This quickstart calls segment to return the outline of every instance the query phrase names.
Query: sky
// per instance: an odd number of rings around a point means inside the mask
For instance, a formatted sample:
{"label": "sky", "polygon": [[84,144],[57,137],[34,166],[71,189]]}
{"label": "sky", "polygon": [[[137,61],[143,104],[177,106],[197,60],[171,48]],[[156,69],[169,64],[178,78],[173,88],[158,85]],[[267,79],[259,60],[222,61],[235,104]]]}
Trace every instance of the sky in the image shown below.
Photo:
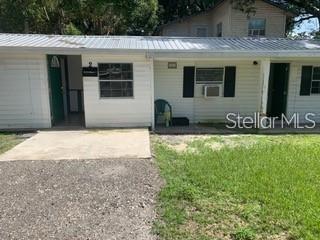
{"label": "sky", "polygon": [[313,30],[317,30],[319,28],[319,24],[317,19],[309,19],[311,20],[307,20],[303,22],[300,26],[295,28],[294,31],[294,33],[301,33],[305,32],[309,33],[313,31]]}

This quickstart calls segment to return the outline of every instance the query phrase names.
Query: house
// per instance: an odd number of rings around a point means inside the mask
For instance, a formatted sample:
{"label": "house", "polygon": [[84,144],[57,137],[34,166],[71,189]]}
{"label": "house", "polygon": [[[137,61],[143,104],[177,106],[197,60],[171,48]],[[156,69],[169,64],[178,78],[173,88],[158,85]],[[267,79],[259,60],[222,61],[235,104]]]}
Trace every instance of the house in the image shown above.
{"label": "house", "polygon": [[49,128],[69,123],[82,125],[89,128],[94,127],[154,127],[154,100],[165,99],[172,105],[174,117],[186,117],[193,123],[217,121],[225,122],[227,114],[231,112],[250,116],[257,112],[262,115],[277,116],[284,114],[289,117],[296,114],[316,113],[315,120],[320,122],[320,42],[313,40],[233,38],[191,38],[108,36],[68,36],[46,35],[0,34],[0,129]]}
{"label": "house", "polygon": [[255,10],[253,13],[247,14],[235,7],[234,1],[230,0],[220,0],[213,7],[204,12],[179,19],[160,26],[159,31],[159,35],[163,36],[206,37],[278,37],[282,38],[286,36],[286,31],[287,23],[296,15],[289,11],[283,5],[278,4],[271,0],[256,0],[253,6]]}

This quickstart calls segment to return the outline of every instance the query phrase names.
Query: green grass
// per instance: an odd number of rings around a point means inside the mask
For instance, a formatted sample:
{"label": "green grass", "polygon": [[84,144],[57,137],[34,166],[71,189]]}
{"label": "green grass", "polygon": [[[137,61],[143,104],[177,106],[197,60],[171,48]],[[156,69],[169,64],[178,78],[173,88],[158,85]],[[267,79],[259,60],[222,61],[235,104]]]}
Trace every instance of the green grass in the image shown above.
{"label": "green grass", "polygon": [[1,154],[10,149],[21,142],[22,140],[17,138],[17,135],[12,133],[1,133],[0,131],[0,154]]}
{"label": "green grass", "polygon": [[229,239],[242,240],[265,239],[302,239],[306,240],[315,239],[320,239],[320,136],[290,135],[286,136],[256,136],[214,137],[207,139],[202,139],[191,142],[186,150],[178,152],[167,143],[154,139],[154,149],[158,165],[166,183],[159,196],[159,218],[154,227],[155,232],[163,239]]}

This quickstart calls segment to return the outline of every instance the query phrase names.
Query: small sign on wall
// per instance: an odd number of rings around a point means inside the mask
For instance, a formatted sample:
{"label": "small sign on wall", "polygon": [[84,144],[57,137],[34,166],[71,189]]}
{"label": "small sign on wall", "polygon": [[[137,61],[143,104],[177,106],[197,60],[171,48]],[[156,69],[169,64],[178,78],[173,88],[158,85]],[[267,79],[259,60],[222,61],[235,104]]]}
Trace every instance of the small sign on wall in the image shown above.
{"label": "small sign on wall", "polygon": [[89,67],[83,67],[82,70],[82,75],[85,77],[97,77],[98,75],[98,68],[96,67],[92,67],[92,62],[90,62],[89,65]]}
{"label": "small sign on wall", "polygon": [[177,62],[168,62],[168,69],[176,69],[177,67]]}

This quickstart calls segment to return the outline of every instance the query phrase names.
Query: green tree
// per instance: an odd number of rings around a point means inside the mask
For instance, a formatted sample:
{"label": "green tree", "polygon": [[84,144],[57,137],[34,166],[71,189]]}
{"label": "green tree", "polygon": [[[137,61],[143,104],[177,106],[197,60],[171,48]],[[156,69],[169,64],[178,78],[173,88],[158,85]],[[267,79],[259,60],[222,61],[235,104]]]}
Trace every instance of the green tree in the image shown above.
{"label": "green tree", "polygon": [[100,34],[98,35],[131,34],[146,35],[151,34],[157,25],[158,17],[157,19],[158,4],[157,0],[135,0],[131,1],[123,0],[0,0],[0,31],[4,32],[27,33],[81,34]]}

